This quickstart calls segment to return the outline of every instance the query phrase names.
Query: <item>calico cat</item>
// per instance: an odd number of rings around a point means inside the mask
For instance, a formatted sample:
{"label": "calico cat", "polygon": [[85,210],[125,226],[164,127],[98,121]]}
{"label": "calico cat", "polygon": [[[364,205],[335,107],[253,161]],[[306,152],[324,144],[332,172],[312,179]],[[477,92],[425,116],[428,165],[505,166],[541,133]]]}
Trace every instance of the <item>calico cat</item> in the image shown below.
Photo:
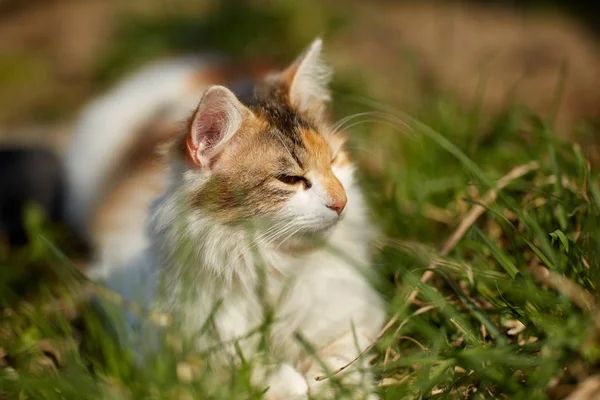
{"label": "calico cat", "polygon": [[[81,226],[108,213],[118,228],[100,238],[98,264],[107,285],[127,298],[140,301],[175,317],[187,337],[194,338],[200,351],[224,343],[211,359],[217,366],[239,361],[239,349],[246,359],[256,359],[260,336],[247,336],[270,316],[268,356],[256,363],[253,379],[256,385],[267,387],[266,399],[307,399],[309,394],[333,399],[335,387],[329,379],[315,379],[352,363],[333,377],[356,387],[356,398],[373,398],[373,383],[364,357],[351,363],[376,337],[385,317],[383,302],[369,283],[369,244],[376,231],[367,218],[366,204],[353,178],[354,167],[344,146],[345,137],[328,123],[326,111],[330,70],[321,59],[322,40],[316,40],[295,62],[281,72],[248,74],[256,79],[250,92],[247,85],[232,82],[238,93],[218,84],[202,88],[201,100],[181,132],[156,133],[156,124],[128,140],[140,147],[158,137],[170,140],[166,169],[159,165],[120,169],[121,186],[107,192],[125,191],[122,195],[107,195],[97,200],[83,187],[99,186],[110,174],[97,165],[88,167],[95,171],[86,182],[84,170],[73,174],[82,177],[72,196],[72,202],[86,206],[73,211]],[[84,131],[72,151],[90,151],[82,137],[92,133]],[[186,89],[188,95],[171,98],[188,102],[177,109],[186,109],[194,91]],[[140,178],[126,178],[127,174],[141,174],[151,180],[146,186]],[[71,168],[85,158],[80,154],[71,157]],[[93,138],[100,148],[112,145],[99,138]],[[140,230],[139,221],[147,219],[147,233]],[[144,214],[152,194],[159,195]],[[136,222],[133,227],[126,226],[133,218]]]}

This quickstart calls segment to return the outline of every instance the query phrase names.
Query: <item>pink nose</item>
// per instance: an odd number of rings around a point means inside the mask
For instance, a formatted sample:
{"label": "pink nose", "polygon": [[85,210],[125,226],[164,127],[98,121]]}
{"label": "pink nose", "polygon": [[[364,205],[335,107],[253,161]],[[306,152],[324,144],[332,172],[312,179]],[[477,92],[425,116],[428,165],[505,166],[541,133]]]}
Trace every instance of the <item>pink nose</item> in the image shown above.
{"label": "pink nose", "polygon": [[347,199],[346,198],[342,198],[329,205],[327,205],[327,207],[335,211],[340,216],[345,207],[347,203]]}

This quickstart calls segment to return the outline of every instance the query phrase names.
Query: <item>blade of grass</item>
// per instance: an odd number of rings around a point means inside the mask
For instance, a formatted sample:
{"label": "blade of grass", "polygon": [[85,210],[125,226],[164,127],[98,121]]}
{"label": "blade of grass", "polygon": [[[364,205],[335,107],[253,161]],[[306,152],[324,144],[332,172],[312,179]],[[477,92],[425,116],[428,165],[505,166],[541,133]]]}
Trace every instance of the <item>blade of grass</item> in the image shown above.
{"label": "blade of grass", "polygon": [[513,280],[519,274],[519,270],[513,262],[485,235],[478,229],[474,228],[474,230],[480,239],[485,243],[487,247],[491,252],[494,257],[502,267],[509,275]]}

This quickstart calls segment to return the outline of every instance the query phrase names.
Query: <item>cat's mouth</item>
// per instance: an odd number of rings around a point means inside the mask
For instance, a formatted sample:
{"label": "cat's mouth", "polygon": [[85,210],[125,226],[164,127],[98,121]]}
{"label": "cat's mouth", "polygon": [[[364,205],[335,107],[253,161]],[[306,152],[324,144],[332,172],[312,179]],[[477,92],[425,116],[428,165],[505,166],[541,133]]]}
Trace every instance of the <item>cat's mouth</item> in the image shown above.
{"label": "cat's mouth", "polygon": [[326,236],[332,233],[335,228],[342,219],[344,214],[343,215],[330,219],[322,219],[313,225],[307,226],[306,233],[311,234],[319,234],[322,236]]}
{"label": "cat's mouth", "polygon": [[277,246],[278,249],[286,251],[297,251],[301,250],[303,251],[318,248],[327,245],[329,238],[334,231],[338,221],[335,221],[326,225],[321,225],[317,227],[308,227],[305,229],[297,232],[293,235],[288,237],[281,241]]}
{"label": "cat's mouth", "polygon": [[276,221],[263,220],[264,224],[260,224],[260,234],[262,242],[273,244],[279,248],[300,244],[310,247],[310,243],[320,243],[326,241],[334,231],[338,224],[344,219],[345,213],[333,217],[311,217],[313,218],[300,217],[293,219],[287,219]]}

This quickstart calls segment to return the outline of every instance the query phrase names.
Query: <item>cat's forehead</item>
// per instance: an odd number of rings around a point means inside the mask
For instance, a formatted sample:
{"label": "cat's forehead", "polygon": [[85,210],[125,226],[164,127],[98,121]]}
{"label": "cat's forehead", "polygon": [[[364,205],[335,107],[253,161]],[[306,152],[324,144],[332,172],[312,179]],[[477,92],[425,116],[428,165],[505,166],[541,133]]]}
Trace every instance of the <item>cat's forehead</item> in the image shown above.
{"label": "cat's forehead", "polygon": [[303,169],[311,168],[330,158],[331,152],[331,147],[323,135],[323,128],[301,114],[285,103],[274,101],[263,101],[254,105],[253,110],[259,121],[261,128],[257,133],[256,139],[280,153],[278,158],[290,159]]}
{"label": "cat's forehead", "polygon": [[302,115],[290,105],[287,102],[283,96],[270,96],[263,99],[258,99],[252,105],[252,109],[257,117],[263,121],[273,131],[278,131],[286,137],[301,146],[302,138],[300,132],[303,129],[309,129],[316,130],[315,126],[309,119]]}
{"label": "cat's forehead", "polygon": [[320,169],[327,168],[330,164],[332,149],[328,142],[318,129],[308,124],[298,124],[286,126],[269,126],[268,131],[263,133],[262,137],[267,141],[267,145],[273,149],[277,154],[281,165],[288,164],[287,167],[290,168],[296,165],[303,170]]}

